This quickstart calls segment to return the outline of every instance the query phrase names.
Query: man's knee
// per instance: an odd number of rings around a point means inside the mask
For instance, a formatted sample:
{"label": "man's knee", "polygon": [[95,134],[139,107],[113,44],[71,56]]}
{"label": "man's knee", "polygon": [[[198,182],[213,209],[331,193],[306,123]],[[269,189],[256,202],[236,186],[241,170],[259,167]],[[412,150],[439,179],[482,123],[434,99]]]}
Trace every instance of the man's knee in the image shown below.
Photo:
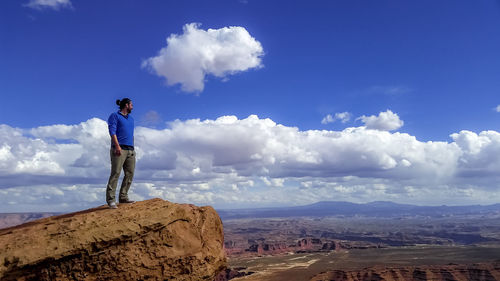
{"label": "man's knee", "polygon": [[120,176],[121,172],[120,170],[112,170],[110,176],[110,177],[114,177],[118,178]]}
{"label": "man's knee", "polygon": [[134,175],[133,170],[132,172],[128,171],[124,173],[124,178],[131,180],[132,179]]}

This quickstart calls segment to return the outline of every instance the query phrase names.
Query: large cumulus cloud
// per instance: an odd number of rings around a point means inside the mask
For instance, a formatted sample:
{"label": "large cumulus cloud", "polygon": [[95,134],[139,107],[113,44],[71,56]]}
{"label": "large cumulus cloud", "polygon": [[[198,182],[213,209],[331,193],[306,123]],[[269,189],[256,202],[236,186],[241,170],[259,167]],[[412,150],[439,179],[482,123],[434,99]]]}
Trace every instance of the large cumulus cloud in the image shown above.
{"label": "large cumulus cloud", "polygon": [[181,84],[181,89],[186,92],[200,92],[204,89],[205,75],[213,75],[221,78],[231,74],[262,66],[261,59],[263,55],[263,49],[261,43],[251,36],[245,28],[237,26],[224,27],[219,29],[212,29],[204,30],[199,28],[201,24],[191,23],[184,25],[182,35],[172,34],[167,39],[167,46],[161,49],[158,54],[143,61],[142,66],[150,69],[153,73],[165,78],[168,85]]}
{"label": "large cumulus cloud", "polygon": [[[272,120],[252,115],[243,119],[232,116],[224,116],[214,120],[177,120],[169,123],[168,128],[161,130],[143,127],[136,128],[136,143],[138,159],[136,175],[132,191],[135,199],[159,197],[174,201],[221,206],[250,206],[304,204],[320,200],[346,200],[360,202],[380,200],[425,204],[493,203],[500,199],[496,184],[500,170],[500,161],[494,156],[500,154],[500,133],[493,131],[479,132],[463,131],[452,134],[450,142],[429,141],[425,143],[406,133],[370,129],[366,126],[347,128],[341,131],[325,130],[306,130],[277,124]],[[109,171],[109,139],[105,121],[95,118],[76,125],[53,125],[24,130],[0,124],[0,204],[4,210],[17,211],[20,206],[45,209],[51,206],[55,210],[96,205],[104,202],[104,189]]]}

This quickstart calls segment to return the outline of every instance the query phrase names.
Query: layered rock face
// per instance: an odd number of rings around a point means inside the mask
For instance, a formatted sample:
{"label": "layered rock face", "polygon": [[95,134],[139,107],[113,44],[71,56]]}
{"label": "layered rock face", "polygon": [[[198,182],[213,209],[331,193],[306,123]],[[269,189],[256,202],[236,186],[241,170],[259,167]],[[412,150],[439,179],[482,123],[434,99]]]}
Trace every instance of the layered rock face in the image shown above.
{"label": "layered rock face", "polygon": [[223,248],[224,239],[222,222],[213,207],[197,207],[193,205],[173,203],[159,199],[153,199],[130,204],[120,204],[118,209],[109,209],[105,206],[69,214],[37,220],[18,226],[0,230],[0,280],[161,280],[214,280],[217,274],[226,268],[226,258]]}
{"label": "layered rock face", "polygon": [[307,237],[299,239],[293,242],[284,241],[276,242],[268,242],[263,238],[257,240],[250,240],[244,241],[240,239],[236,241],[232,240],[225,240],[225,248],[226,254],[230,257],[244,257],[266,255],[273,255],[292,252],[294,253],[315,252],[330,251],[346,249],[356,249],[381,248],[381,246],[374,243],[359,241],[350,241],[328,240]]}
{"label": "layered rock face", "polygon": [[466,265],[416,266],[392,267],[372,267],[353,271],[335,270],[319,274],[312,278],[311,281],[327,281],[331,280],[340,281],[376,280],[399,281],[414,281],[433,280],[438,281],[442,280],[451,281],[468,281],[472,280],[477,281],[493,281],[500,280],[500,262],[496,263],[490,263]]}

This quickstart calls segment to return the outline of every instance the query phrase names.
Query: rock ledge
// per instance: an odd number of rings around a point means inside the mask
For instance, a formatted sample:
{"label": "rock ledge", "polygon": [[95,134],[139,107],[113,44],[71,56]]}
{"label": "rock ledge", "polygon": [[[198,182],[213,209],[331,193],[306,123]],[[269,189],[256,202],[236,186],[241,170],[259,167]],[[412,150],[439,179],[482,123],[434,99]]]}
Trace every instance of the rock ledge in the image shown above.
{"label": "rock ledge", "polygon": [[153,199],[130,204],[121,204],[118,209],[109,209],[105,206],[78,212],[38,220],[17,226],[0,230],[0,280],[161,280],[214,280],[217,274],[226,268],[226,258],[223,248],[224,239],[222,222],[214,209],[208,206],[198,207],[188,204],[177,204],[159,199]]}

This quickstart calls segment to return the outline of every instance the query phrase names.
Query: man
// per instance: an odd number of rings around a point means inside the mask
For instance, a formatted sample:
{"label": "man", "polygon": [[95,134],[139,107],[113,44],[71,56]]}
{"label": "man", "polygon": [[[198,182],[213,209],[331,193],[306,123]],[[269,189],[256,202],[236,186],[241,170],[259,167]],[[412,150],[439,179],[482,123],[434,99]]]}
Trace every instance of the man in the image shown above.
{"label": "man", "polygon": [[119,111],[111,114],[108,119],[108,128],[111,139],[111,148],[110,152],[111,160],[111,173],[108,182],[106,192],[106,200],[109,208],[116,209],[117,207],[115,200],[116,190],[119,177],[122,169],[124,170],[124,175],[119,194],[119,203],[135,203],[128,199],[128,192],[133,179],[135,167],[134,134],[134,120],[130,114],[133,108],[132,101],[128,98],[116,101],[116,104],[119,105]]}

